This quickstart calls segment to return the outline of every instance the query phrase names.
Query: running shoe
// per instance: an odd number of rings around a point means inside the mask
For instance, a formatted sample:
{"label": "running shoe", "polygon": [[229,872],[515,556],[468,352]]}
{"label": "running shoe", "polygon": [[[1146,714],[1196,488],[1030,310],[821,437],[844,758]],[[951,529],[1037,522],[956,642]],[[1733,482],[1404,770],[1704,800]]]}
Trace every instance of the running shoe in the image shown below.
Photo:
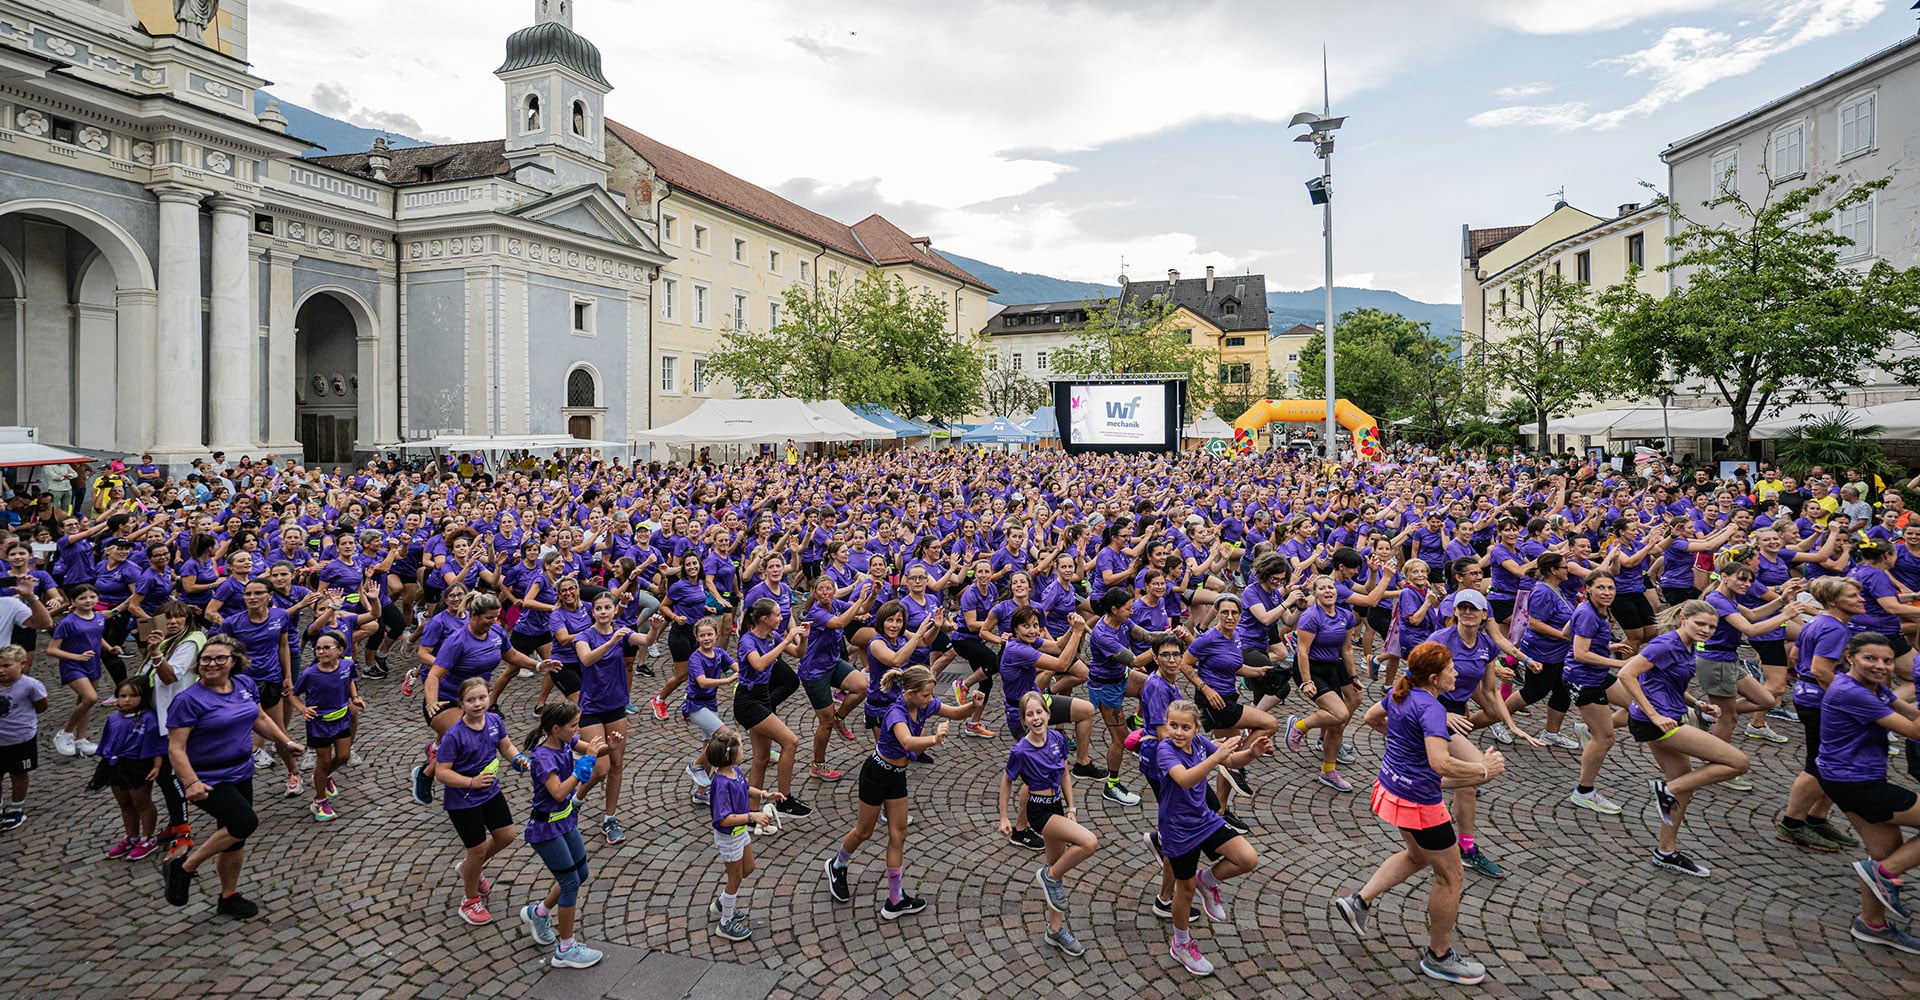
{"label": "running shoe", "polygon": [[[1171,919],[1173,914],[1173,904],[1171,900],[1161,900],[1156,896],[1150,908],[1154,915],[1162,919]],[[1199,920],[1203,915],[1201,909],[1196,905],[1190,903],[1190,921]]]}
{"label": "running shoe", "polygon": [[[161,834],[169,840],[167,860],[184,856],[191,851],[193,844],[192,830],[190,824],[182,824],[168,828]],[[3,816],[0,816],[0,829],[6,829]]]}
{"label": "running shoe", "polygon": [[626,704],[626,714],[631,715],[638,714],[641,710],[640,706],[630,701]]}
{"label": "running shoe", "polygon": [[248,919],[257,915],[259,911],[259,906],[237,893],[221,897],[216,906],[216,913],[242,919]]}
{"label": "running shoe", "polygon": [[1221,767],[1220,771],[1230,788],[1238,795],[1250,797],[1254,794],[1254,786],[1245,773],[1244,768],[1237,768]]}
{"label": "running shoe", "polygon": [[337,798],[339,794],[339,790],[331,774],[327,780],[324,792],[328,798]]}
{"label": "running shoe", "polygon": [[905,894],[898,902],[889,900],[881,905],[880,914],[884,919],[893,920],[901,916],[920,912],[925,909],[926,904],[924,900]]}
{"label": "running shoe", "polygon": [[1507,726],[1501,722],[1494,722],[1490,728],[1490,732],[1494,739],[1503,744],[1513,744],[1514,736]]}
{"label": "running shoe", "polygon": [[811,815],[812,809],[794,797],[789,797],[784,800],[775,804],[775,809],[782,818],[801,818]]}
{"label": "running shoe", "polygon": [[1862,918],[1856,916],[1852,922],[1850,932],[1853,938],[1864,943],[1887,947],[1911,954],[1920,954],[1920,940],[1907,934],[1890,923],[1876,929],[1869,927]]}
{"label": "running shoe", "polygon": [[[482,896],[490,894],[493,884],[483,871],[479,881],[479,890]],[[464,857],[456,863],[455,870],[456,878],[461,880],[464,885]]]}
{"label": "running shoe", "polygon": [[544,916],[539,914],[535,904],[527,904],[519,910],[520,919],[530,935],[537,943],[544,945],[552,945],[556,939],[550,915]]}
{"label": "running shoe", "polygon": [[985,739],[995,739],[997,734],[980,723],[974,722],[968,722],[963,729],[963,735],[974,738]]}
{"label": "running shoe", "polygon": [[1577,789],[1566,798],[1569,803],[1606,815],[1615,815],[1622,812],[1622,807],[1606,797],[1597,788],[1590,792],[1583,793]]}
{"label": "running shoe", "polygon": [[970,696],[967,688],[962,679],[956,679],[953,683],[954,704],[967,704],[970,700]]}
{"label": "running shoe", "polygon": [[810,777],[823,781],[834,782],[841,780],[844,776],[842,772],[829,768],[825,763],[816,763],[809,768]]}
{"label": "running shoe", "polygon": [[426,805],[433,803],[433,780],[425,774],[425,764],[416,764],[411,768],[412,800],[419,804]]}
{"label": "running shoe", "polygon": [[1424,949],[1419,965],[1422,972],[1433,979],[1463,985],[1475,985],[1485,980],[1485,968],[1483,964],[1469,960],[1459,949],[1453,948],[1445,956],[1436,956],[1428,949]]}
{"label": "running shoe", "polygon": [[[721,919],[722,909],[720,901],[717,897],[710,902],[708,911],[710,919],[717,922]],[[743,919],[750,919],[750,912],[744,908],[736,908],[735,915]]]}
{"label": "running shoe", "polygon": [[135,837],[124,837],[106,852],[107,859],[122,859],[129,853],[139,838]]}
{"label": "running shoe", "polygon": [[1329,908],[1340,917],[1357,937],[1366,938],[1370,936],[1369,920],[1370,916],[1370,907],[1357,892],[1348,896],[1333,898],[1329,903]]}
{"label": "running shoe", "polygon": [[1749,723],[1744,730],[1746,738],[1764,740],[1771,743],[1785,743],[1789,741],[1788,737],[1774,730],[1769,726],[1755,726]]}
{"label": "running shoe", "polygon": [[1036,869],[1035,882],[1042,890],[1047,907],[1056,913],[1067,914],[1067,894],[1062,882],[1048,875],[1046,867],[1042,866]]}
{"label": "running shoe", "polygon": [[310,811],[316,821],[330,821],[338,817],[327,798],[316,798],[311,804]]}
{"label": "running shoe", "polygon": [[850,895],[847,876],[847,868],[836,866],[833,859],[829,858],[824,863],[825,875],[829,892],[833,900],[838,903],[846,903],[850,901]]}
{"label": "running shoe", "polygon": [[1290,715],[1287,719],[1285,725],[1285,745],[1287,750],[1291,752],[1299,752],[1304,744],[1305,732],[1297,727],[1300,720],[1299,715]]}
{"label": "running shoe", "polygon": [[1138,730],[1144,728],[1144,718],[1138,711],[1128,717],[1127,722],[1129,730]]}
{"label": "running shoe", "polygon": [[1357,763],[1358,759],[1357,751],[1351,744],[1343,742],[1338,750],[1336,758],[1337,762],[1344,764],[1352,764]]}
{"label": "running shoe", "polygon": [[844,691],[836,688],[831,695],[834,704],[839,705],[844,703],[846,694]]}
{"label": "running shoe", "polygon": [[1010,842],[1017,846],[1023,847],[1032,850],[1044,850],[1045,846],[1044,840],[1030,828],[1023,828],[1014,831],[1008,838]]}
{"label": "running shoe", "polygon": [[1169,954],[1189,972],[1198,976],[1211,976],[1215,970],[1213,964],[1202,956],[1196,944],[1190,940],[1183,944],[1176,941],[1170,941]]}
{"label": "running shoe", "polygon": [[774,744],[769,748],[768,759],[768,764],[778,764],[783,758],[783,748],[778,744]]}
{"label": "running shoe", "polygon": [[1904,919],[1910,917],[1911,913],[1901,900],[1902,881],[1897,878],[1889,878],[1882,874],[1878,863],[1871,859],[1856,861],[1852,866],[1857,876],[1881,904]]}
{"label": "running shoe", "polygon": [[462,902],[458,909],[458,914],[462,920],[471,925],[480,926],[492,922],[492,916],[482,897],[475,897]]}
{"label": "running shoe", "polygon": [[401,687],[403,697],[412,697],[415,692],[415,673],[409,672],[403,680]]}
{"label": "running shoe", "polygon": [[1797,724],[1800,720],[1794,712],[1784,707],[1777,707],[1766,712],[1766,718],[1770,720]]}
{"label": "running shoe", "polygon": [[1754,787],[1750,778],[1743,774],[1733,776],[1720,783],[1730,789],[1738,791],[1751,791]]}
{"label": "running shoe", "polygon": [[606,841],[609,845],[621,843],[626,836],[621,826],[615,817],[609,815],[602,818],[600,826]]}
{"label": "running shoe", "polygon": [[1577,740],[1560,732],[1550,731],[1540,734],[1541,741],[1552,747],[1570,750],[1578,750],[1582,748],[1582,744]]}
{"label": "running shoe", "polygon": [[692,801],[695,806],[709,806],[711,803],[711,794],[709,789],[705,787],[701,787],[696,789],[692,796]]}
{"label": "running shoe", "polygon": [[164,895],[166,902],[173,906],[183,906],[187,903],[192,880],[197,876],[197,872],[184,869],[184,857],[177,857],[170,860],[164,867]]}
{"label": "running shoe", "polygon": [[314,751],[308,750],[301,756],[297,762],[297,769],[305,771],[311,771],[315,768],[317,761],[317,757]]}
{"label": "running shoe", "polygon": [[647,654],[651,658],[658,658],[666,655],[666,650],[660,642],[656,641],[649,646]]}
{"label": "running shoe", "polygon": [[294,797],[304,794],[304,782],[298,773],[288,775],[285,785],[284,797]]}
{"label": "running shoe", "polygon": [[25,824],[26,816],[23,810],[6,810],[0,812],[0,832],[11,831]]}
{"label": "running shoe", "polygon": [[1143,837],[1149,845],[1153,853],[1156,858],[1162,857],[1161,842],[1160,836],[1157,830],[1149,830],[1143,834]]}
{"label": "running shoe", "polygon": [[1252,827],[1230,810],[1223,809],[1220,815],[1224,824],[1237,835],[1244,836],[1250,832]]}
{"label": "running shoe", "polygon": [[1804,823],[1797,827],[1788,827],[1781,821],[1776,821],[1775,826],[1777,840],[1824,853],[1837,852],[1841,845],[1826,837],[1809,823]]}
{"label": "running shoe", "polygon": [[1089,762],[1077,763],[1072,766],[1072,773],[1074,777],[1079,778],[1097,780],[1103,780],[1108,777],[1108,773],[1103,766]]}
{"label": "running shoe", "polygon": [[1355,787],[1336,771],[1323,771],[1319,776],[1319,782],[1340,792],[1352,792]]}
{"label": "running shoe", "polygon": [[[264,745],[253,751],[253,760],[256,768],[270,768],[273,764],[273,755],[271,750]],[[56,736],[56,750],[58,747],[58,740]]]}
{"label": "running shoe", "polygon": [[663,699],[656,696],[650,702],[653,713],[656,720],[665,721],[668,717],[668,703]]}
{"label": "running shoe", "polygon": [[704,768],[696,764],[690,764],[685,769],[686,774],[699,788],[707,788],[711,786],[712,779],[710,773]]}
{"label": "running shoe", "polygon": [[603,959],[603,953],[576,940],[573,946],[564,950],[556,950],[550,960],[550,967],[581,969],[592,967]]}
{"label": "running shoe", "polygon": [[751,936],[751,928],[748,922],[737,912],[732,920],[717,921],[714,925],[714,934],[732,941],[742,941]]}
{"label": "running shoe", "polygon": [[1057,931],[1050,930],[1046,932],[1045,939],[1048,943],[1057,948],[1070,957],[1077,957],[1084,954],[1085,949],[1064,925]]}
{"label": "running shoe", "polygon": [[1857,846],[1860,842],[1857,836],[1845,829],[1834,826],[1828,818],[1809,818],[1805,824],[1827,840],[1846,846]]}
{"label": "running shoe", "polygon": [[1138,806],[1142,800],[1139,795],[1130,791],[1123,785],[1110,779],[1102,793],[1103,799],[1127,806]]}
{"label": "running shoe", "polygon": [[836,722],[836,732],[843,740],[851,742],[857,739],[856,735],[843,719]]}
{"label": "running shoe", "polygon": [[145,858],[158,849],[158,840],[152,837],[138,839],[126,855],[126,859],[130,861],[137,861]]}
{"label": "running shoe", "polygon": [[1195,896],[1209,920],[1215,922],[1228,920],[1228,912],[1220,891],[1220,885],[1212,875],[1210,869],[1202,869],[1196,879]]}
{"label": "running shoe", "polygon": [[1671,812],[1677,803],[1676,797],[1668,790],[1665,780],[1658,778],[1650,778],[1648,782],[1648,786],[1656,802],[1661,820],[1664,825],[1671,826],[1676,825]]}
{"label": "running shoe", "polygon": [[1656,866],[1698,878],[1706,878],[1710,876],[1710,870],[1694,861],[1681,851],[1663,852],[1656,849],[1653,853],[1653,862]]}
{"label": "running shoe", "polygon": [[1477,846],[1473,850],[1462,852],[1462,860],[1467,868],[1480,874],[1491,878],[1500,879],[1507,877],[1508,872]]}

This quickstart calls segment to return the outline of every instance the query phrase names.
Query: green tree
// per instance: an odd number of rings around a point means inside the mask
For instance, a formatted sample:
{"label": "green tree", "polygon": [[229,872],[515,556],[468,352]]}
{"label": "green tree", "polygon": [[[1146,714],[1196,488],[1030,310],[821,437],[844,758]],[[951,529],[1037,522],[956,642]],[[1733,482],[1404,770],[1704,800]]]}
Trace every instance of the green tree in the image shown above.
{"label": "green tree", "polygon": [[[1344,314],[1335,325],[1335,393],[1382,421],[1413,417],[1415,427],[1441,435],[1457,418],[1462,399],[1463,381],[1449,345],[1431,334],[1429,325],[1383,310],[1363,307]],[[1299,356],[1300,386],[1296,396],[1313,399],[1322,394],[1325,348],[1324,334],[1316,333],[1304,345]]]}
{"label": "green tree", "polygon": [[[1184,374],[1188,376],[1188,406],[1193,413],[1216,403],[1221,388],[1216,354],[1193,344],[1192,330],[1176,323],[1174,306],[1165,300],[1108,299],[1084,303],[1088,318],[1072,343],[1051,353],[1048,366],[1055,372],[1079,374],[1148,373]],[[1191,413],[1180,416],[1183,421],[1191,418]]]}
{"label": "green tree", "polygon": [[982,379],[986,411],[994,415],[1023,418],[1050,401],[1051,393],[1047,385],[1020,372],[995,366],[986,370]]}
{"label": "green tree", "polygon": [[[1466,368],[1479,394],[1493,400],[1507,393],[1528,405],[1538,446],[1546,448],[1546,424],[1551,415],[1573,406],[1610,395],[1616,373],[1604,348],[1607,332],[1589,285],[1542,271],[1520,277],[1509,287],[1513,294],[1493,321],[1493,330],[1479,342],[1467,345]],[[1624,285],[1632,287],[1632,275]]]}
{"label": "green tree", "polygon": [[1735,454],[1749,454],[1754,423],[1788,406],[1833,397],[1860,380],[1862,370],[1878,366],[1909,385],[1920,377],[1920,355],[1898,351],[1899,337],[1920,331],[1920,267],[1897,269],[1883,259],[1863,268],[1842,262],[1853,254],[1853,243],[1832,224],[1838,214],[1867,202],[1890,182],[1885,177],[1827,196],[1839,178],[1831,175],[1780,193],[1765,183],[1757,205],[1732,192],[1719,195],[1705,206],[1732,209],[1737,220],[1727,227],[1704,227],[1674,208],[1679,227],[1668,239],[1670,262],[1662,267],[1685,281],[1664,298],[1654,298],[1627,284],[1608,291],[1601,301],[1612,331],[1607,352],[1617,369],[1633,383],[1659,391],[1677,387],[1711,396],[1732,409],[1733,427],[1727,442]]}

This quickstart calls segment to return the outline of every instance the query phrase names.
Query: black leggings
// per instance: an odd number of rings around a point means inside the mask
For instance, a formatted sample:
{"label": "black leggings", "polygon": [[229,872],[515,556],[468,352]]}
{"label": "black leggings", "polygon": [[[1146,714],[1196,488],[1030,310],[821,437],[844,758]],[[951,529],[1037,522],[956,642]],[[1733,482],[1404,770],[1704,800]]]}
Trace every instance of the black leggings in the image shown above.
{"label": "black leggings", "polygon": [[1557,712],[1567,712],[1571,706],[1571,693],[1563,678],[1564,663],[1547,661],[1540,672],[1523,671],[1523,682],[1520,692],[1524,704],[1530,706],[1545,698],[1550,709]]}
{"label": "black leggings", "polygon": [[169,826],[182,826],[187,824],[186,806],[187,802],[177,779],[174,774],[169,757],[162,755],[157,781],[165,802]]}
{"label": "black leggings", "polygon": [[992,692],[994,679],[998,672],[998,658],[982,639],[971,637],[955,637],[952,641],[952,648],[976,670],[984,676],[978,688],[984,695]]}
{"label": "black leggings", "polygon": [[379,616],[379,627],[370,640],[371,648],[377,651],[388,639],[396,639],[405,630],[406,624],[405,617],[398,602],[391,602],[384,607]]}

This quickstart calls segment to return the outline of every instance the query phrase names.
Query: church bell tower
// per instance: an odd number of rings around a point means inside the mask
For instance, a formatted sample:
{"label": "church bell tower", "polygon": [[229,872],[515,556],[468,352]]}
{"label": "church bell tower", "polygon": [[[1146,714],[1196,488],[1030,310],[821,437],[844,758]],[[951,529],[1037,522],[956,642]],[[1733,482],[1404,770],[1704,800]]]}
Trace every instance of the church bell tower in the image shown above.
{"label": "church bell tower", "polygon": [[503,82],[506,117],[505,155],[518,181],[552,192],[587,184],[605,185],[607,169],[604,148],[604,101],[612,86],[603,75],[598,47],[572,30],[574,0],[534,0],[535,23],[512,34],[506,42],[506,58],[494,75]]}

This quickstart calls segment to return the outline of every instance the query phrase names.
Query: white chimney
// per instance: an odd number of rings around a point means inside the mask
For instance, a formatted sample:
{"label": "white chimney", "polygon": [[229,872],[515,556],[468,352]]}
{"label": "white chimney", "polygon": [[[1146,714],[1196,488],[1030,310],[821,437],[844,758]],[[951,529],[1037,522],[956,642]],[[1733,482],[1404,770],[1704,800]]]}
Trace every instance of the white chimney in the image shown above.
{"label": "white chimney", "polygon": [[1639,203],[1623,203],[1618,206],[1618,216],[1623,217],[1631,214],[1639,209]]}
{"label": "white chimney", "polygon": [[1206,276],[1205,290],[1210,295],[1214,290],[1214,266],[1208,265],[1205,270]]}
{"label": "white chimney", "polygon": [[1171,292],[1171,286],[1179,281],[1179,272],[1175,269],[1170,268],[1167,273]]}

